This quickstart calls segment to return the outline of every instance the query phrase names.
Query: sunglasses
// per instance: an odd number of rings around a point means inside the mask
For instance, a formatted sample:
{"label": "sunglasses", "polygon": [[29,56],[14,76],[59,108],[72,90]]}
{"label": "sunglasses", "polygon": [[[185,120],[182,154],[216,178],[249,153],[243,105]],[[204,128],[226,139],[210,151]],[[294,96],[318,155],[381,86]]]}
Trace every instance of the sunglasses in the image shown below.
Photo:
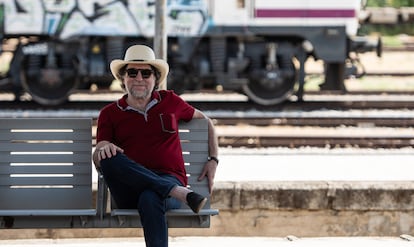
{"label": "sunglasses", "polygon": [[153,70],[149,69],[139,69],[131,68],[126,70],[126,74],[131,78],[135,78],[138,74],[140,72],[143,79],[147,79],[153,74]]}

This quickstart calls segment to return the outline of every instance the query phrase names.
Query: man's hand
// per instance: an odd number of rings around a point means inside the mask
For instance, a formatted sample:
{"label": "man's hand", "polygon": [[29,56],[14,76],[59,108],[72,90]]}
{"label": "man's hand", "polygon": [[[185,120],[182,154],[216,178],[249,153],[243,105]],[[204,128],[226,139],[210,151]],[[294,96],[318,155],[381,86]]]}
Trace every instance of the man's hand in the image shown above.
{"label": "man's hand", "polygon": [[111,157],[116,155],[117,152],[119,152],[123,153],[125,151],[119,147],[112,143],[109,143],[104,145],[98,149],[98,160],[100,161],[107,158],[111,158]]}
{"label": "man's hand", "polygon": [[200,181],[207,177],[209,185],[209,191],[211,195],[213,191],[213,190],[215,174],[216,173],[216,169],[218,165],[215,160],[209,160],[204,166],[203,170],[198,179],[198,181]]}
{"label": "man's hand", "polygon": [[100,167],[100,161],[107,158],[111,158],[111,157],[116,155],[117,152],[123,153],[124,151],[123,149],[119,147],[114,144],[107,141],[102,141],[96,145],[96,148],[93,157],[94,163],[96,168],[99,169]]}

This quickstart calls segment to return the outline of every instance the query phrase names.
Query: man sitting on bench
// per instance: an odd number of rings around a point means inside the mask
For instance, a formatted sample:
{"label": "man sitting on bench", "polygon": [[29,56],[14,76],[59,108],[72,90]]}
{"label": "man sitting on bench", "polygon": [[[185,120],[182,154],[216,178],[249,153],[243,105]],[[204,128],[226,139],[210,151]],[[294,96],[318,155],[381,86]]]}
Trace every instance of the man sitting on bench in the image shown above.
{"label": "man sitting on bench", "polygon": [[[115,201],[118,208],[138,210],[144,230],[146,245],[151,247],[158,246],[168,246],[168,229],[165,214],[167,210],[180,208],[181,203],[186,203],[197,214],[208,199],[187,188],[187,178],[182,154],[178,128],[178,121],[189,121],[194,118],[207,118],[201,111],[197,110],[171,91],[159,90],[159,85],[165,82],[170,67],[164,60],[156,59],[153,50],[147,46],[141,45],[135,45],[128,48],[125,54],[124,60],[116,59],[111,62],[110,69],[115,78],[121,82],[122,88],[127,92],[121,99],[108,105],[101,110],[98,120],[97,137],[97,143],[93,158],[96,168],[100,169]],[[216,136],[212,122],[209,118],[208,136],[209,140],[209,157],[199,178],[201,180],[207,177],[211,194],[213,188],[214,178],[218,162],[217,155],[218,149]]]}

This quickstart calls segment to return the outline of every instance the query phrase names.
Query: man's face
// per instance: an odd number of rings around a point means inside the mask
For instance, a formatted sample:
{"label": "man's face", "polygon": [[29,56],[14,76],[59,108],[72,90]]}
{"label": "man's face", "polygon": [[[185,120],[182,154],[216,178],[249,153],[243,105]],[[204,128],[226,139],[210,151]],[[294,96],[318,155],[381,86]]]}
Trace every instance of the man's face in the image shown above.
{"label": "man's face", "polygon": [[125,89],[129,95],[136,99],[147,99],[151,97],[151,94],[154,89],[155,85],[155,76],[150,65],[142,64],[129,64],[126,69],[126,73],[123,80],[124,80]]}

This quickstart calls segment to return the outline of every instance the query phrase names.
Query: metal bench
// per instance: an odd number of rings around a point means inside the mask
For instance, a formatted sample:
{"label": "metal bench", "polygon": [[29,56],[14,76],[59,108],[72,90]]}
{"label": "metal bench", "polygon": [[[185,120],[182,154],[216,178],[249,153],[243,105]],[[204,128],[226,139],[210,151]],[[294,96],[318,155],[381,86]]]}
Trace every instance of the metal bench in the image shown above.
{"label": "metal bench", "polygon": [[[43,119],[25,118],[8,119],[0,118],[0,228],[100,228],[141,227],[138,213],[134,210],[111,209],[107,204],[109,194],[102,176],[98,174],[98,187],[95,201],[92,186],[92,169],[91,160],[92,138],[92,119],[56,118],[47,118]],[[197,177],[207,159],[208,153],[207,133],[208,126],[206,120],[194,120],[189,123],[180,124],[180,137],[182,141],[183,153],[189,178],[189,186],[199,193],[209,197],[207,181],[197,182]],[[219,214],[217,209],[210,209],[209,201],[199,214],[194,214],[185,204],[182,209],[172,210],[167,213],[169,227],[210,227],[210,216]]]}

